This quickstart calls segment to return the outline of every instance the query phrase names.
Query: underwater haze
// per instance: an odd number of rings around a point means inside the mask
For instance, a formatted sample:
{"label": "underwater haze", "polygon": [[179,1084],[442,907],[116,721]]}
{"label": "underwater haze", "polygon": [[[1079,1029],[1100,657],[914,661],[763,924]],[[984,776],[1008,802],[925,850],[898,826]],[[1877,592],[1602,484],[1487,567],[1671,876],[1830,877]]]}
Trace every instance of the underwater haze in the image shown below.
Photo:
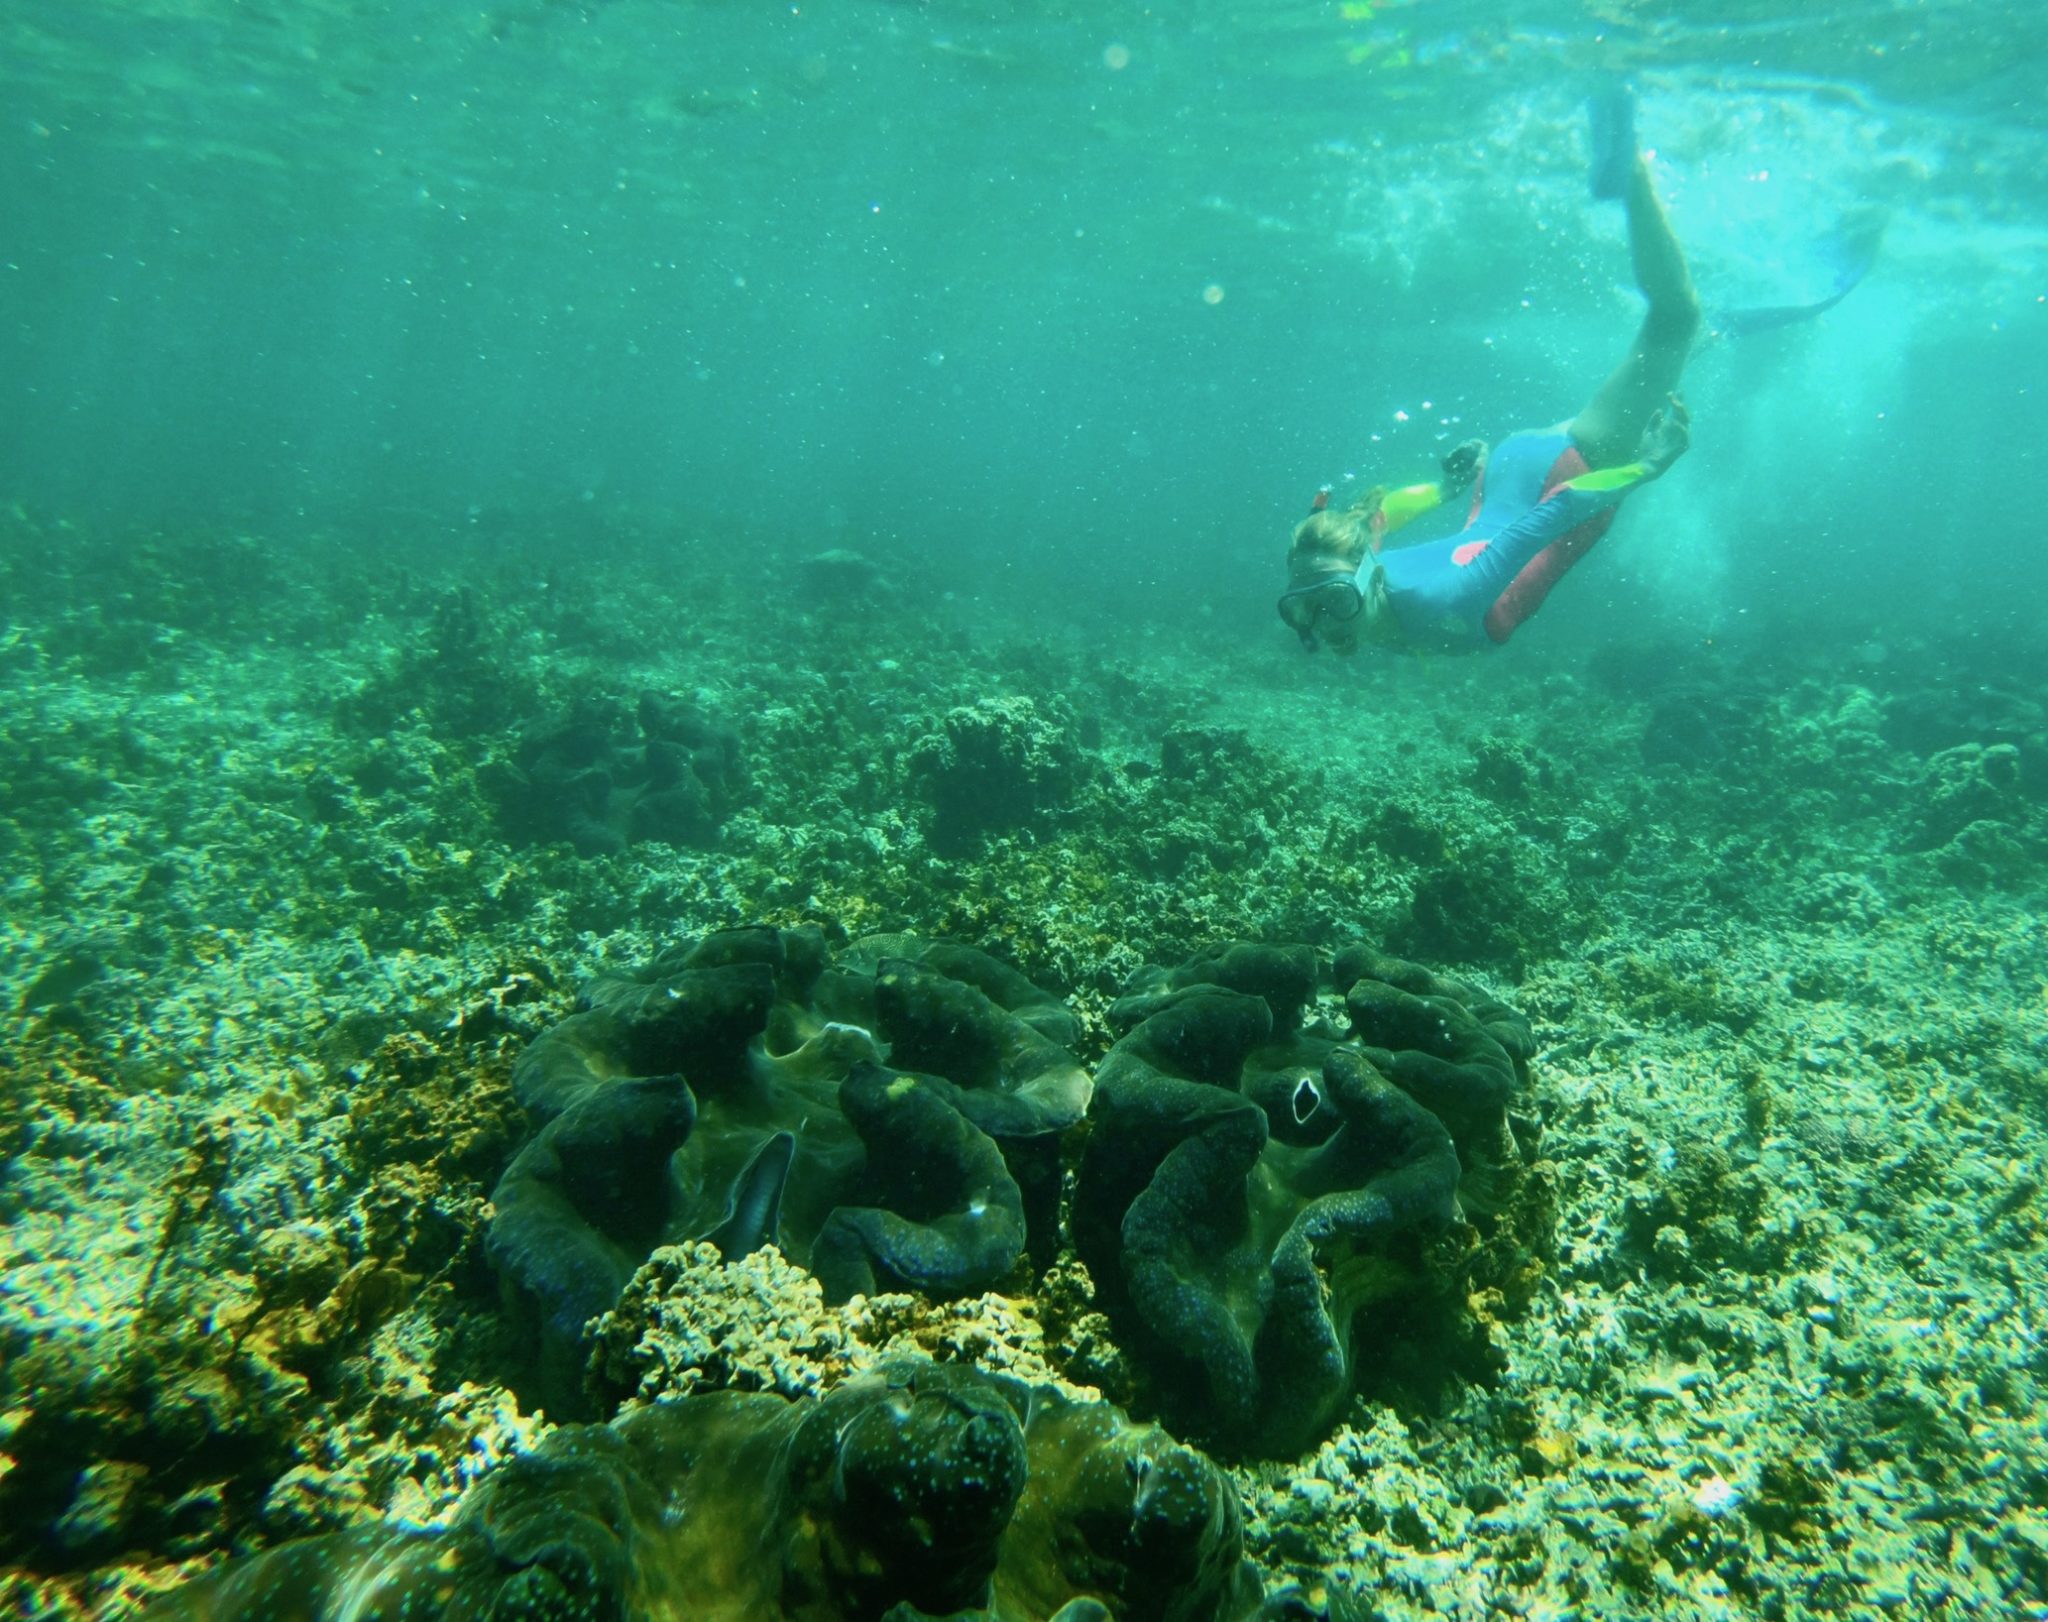
{"label": "underwater haze", "polygon": [[1870,283],[1824,323],[1708,351],[1690,380],[1700,439],[1686,504],[1606,569],[1692,621],[1795,601],[1860,623],[1925,613],[2037,615],[2036,568],[1990,516],[2040,505],[2047,208],[2033,82],[2048,27],[2032,6],[1881,3],[1846,8],[1415,3],[1131,6],[512,0],[504,6],[22,3],[8,7],[6,435],[0,472],[20,500],[124,520],[223,512],[270,524],[461,522],[467,510],[568,502],[657,504],[704,523],[864,536],[1028,594],[1037,572],[1096,591],[1136,584],[1167,614],[1242,602],[1276,532],[1326,480],[1423,477],[1447,440],[1566,417],[1611,363],[1635,318],[1616,218],[1587,206],[1579,107],[1595,74],[1634,75],[1675,220],[1710,305],[1802,304],[1832,290],[1831,233],[1877,210],[1890,222]]}
{"label": "underwater haze", "polygon": [[[2048,1616],[2048,567],[2048,6],[2011,0],[4,0],[0,49],[0,1613],[28,1618],[565,1616],[989,1621]],[[1287,554],[1312,504],[1440,479],[1456,446],[1558,424],[1581,412],[1645,320],[1624,205],[1597,194],[1626,108],[1702,308],[1682,381],[1692,443],[1505,644],[1421,653],[1342,630],[1372,601]],[[1399,538],[1470,565],[1442,514]]]}

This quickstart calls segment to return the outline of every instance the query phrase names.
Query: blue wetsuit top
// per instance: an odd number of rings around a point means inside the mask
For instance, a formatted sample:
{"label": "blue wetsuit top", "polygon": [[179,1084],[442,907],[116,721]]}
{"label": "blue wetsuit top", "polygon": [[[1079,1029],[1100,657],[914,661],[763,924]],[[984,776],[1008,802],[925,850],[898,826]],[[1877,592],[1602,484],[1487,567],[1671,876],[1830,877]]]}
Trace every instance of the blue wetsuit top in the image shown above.
{"label": "blue wetsuit top", "polygon": [[1439,540],[1383,551],[1378,559],[1394,619],[1413,646],[1470,650],[1487,644],[1486,615],[1527,563],[1547,546],[1618,501],[1624,490],[1589,491],[1562,484],[1544,497],[1560,458],[1573,449],[1568,433],[1557,429],[1513,433],[1491,452],[1485,464],[1482,504],[1462,530]]}

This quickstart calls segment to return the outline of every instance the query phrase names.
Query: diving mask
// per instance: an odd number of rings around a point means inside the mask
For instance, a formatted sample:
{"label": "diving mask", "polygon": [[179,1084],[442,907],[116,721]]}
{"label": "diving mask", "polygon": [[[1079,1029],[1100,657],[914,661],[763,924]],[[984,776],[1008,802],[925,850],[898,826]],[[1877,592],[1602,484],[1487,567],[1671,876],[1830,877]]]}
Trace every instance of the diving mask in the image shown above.
{"label": "diving mask", "polygon": [[1357,618],[1364,609],[1364,597],[1354,571],[1340,568],[1291,587],[1278,598],[1277,610],[1284,623],[1297,633],[1306,648],[1316,647],[1315,629],[1319,620],[1326,619],[1333,624],[1345,624]]}

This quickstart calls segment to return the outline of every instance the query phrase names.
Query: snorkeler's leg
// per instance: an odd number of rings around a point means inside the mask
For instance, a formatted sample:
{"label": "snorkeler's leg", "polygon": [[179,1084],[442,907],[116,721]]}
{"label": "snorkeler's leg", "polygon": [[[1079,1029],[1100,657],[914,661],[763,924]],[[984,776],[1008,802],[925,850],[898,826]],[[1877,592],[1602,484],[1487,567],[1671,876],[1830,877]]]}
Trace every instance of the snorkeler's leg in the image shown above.
{"label": "snorkeler's leg", "polygon": [[1674,393],[1701,324],[1700,304],[1680,245],[1654,189],[1647,164],[1639,155],[1632,167],[1624,197],[1632,264],[1637,283],[1650,305],[1628,354],[1570,425],[1571,437],[1590,468],[1595,469],[1629,463],[1652,416]]}

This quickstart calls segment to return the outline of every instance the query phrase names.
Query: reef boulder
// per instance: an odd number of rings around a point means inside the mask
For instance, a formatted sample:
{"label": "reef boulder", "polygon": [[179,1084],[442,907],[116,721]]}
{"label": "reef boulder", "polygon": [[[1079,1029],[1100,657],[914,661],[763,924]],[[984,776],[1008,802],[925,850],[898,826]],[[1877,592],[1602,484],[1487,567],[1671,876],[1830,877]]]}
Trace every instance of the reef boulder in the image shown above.
{"label": "reef boulder", "polygon": [[1072,736],[1068,718],[1020,695],[984,698],[946,712],[936,727],[916,740],[906,758],[912,781],[921,788],[931,808],[931,841],[945,855],[969,855],[989,837],[1025,831],[1050,819],[1079,790],[1084,756]]}

